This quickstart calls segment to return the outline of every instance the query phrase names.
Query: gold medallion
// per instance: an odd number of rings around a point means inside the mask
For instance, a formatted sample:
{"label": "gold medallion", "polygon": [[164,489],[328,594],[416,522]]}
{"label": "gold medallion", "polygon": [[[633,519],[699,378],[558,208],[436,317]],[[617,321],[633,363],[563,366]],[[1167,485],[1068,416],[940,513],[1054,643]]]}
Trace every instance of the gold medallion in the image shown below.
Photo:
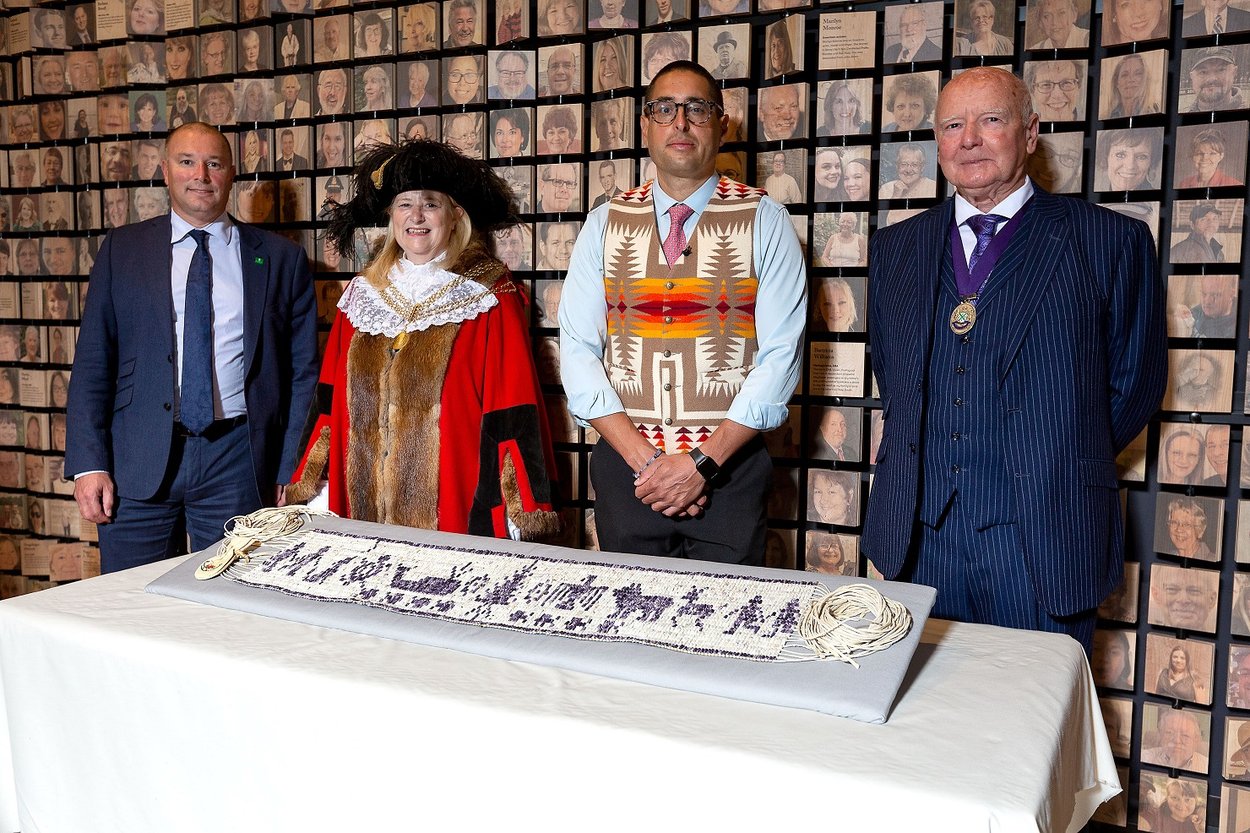
{"label": "gold medallion", "polygon": [[949,325],[952,332],[957,335],[963,335],[972,329],[976,322],[977,315],[975,305],[968,300],[964,300],[954,308],[950,316]]}

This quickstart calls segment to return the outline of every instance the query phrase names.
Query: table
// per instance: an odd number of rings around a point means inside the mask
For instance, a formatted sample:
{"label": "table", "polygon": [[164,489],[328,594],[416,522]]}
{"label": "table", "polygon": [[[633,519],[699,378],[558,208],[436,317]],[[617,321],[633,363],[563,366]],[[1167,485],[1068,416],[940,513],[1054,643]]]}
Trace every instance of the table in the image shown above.
{"label": "table", "polygon": [[1059,831],[1079,829],[1098,804],[1118,792],[1118,781],[1087,664],[1077,643],[1066,637],[931,620],[888,724],[874,725],[809,712],[729,700],[277,620],[144,593],[142,587],[172,566],[165,562],[0,602],[0,832],[42,833],[403,830],[410,829],[579,831],[805,829],[916,831]]}

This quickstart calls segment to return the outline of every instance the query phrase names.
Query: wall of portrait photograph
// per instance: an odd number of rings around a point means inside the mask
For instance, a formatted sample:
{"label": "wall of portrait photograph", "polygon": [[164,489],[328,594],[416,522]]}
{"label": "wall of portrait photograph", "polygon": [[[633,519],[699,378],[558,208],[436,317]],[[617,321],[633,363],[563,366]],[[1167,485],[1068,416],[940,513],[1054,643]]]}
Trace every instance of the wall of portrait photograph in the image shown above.
{"label": "wall of portrait photograph", "polygon": [[821,3],[817,0],[432,0],[428,2],[321,0],[4,0],[0,5],[0,598],[98,573],[94,528],[80,520],[61,469],[77,329],[95,254],[107,230],[169,211],[160,168],[166,132],[188,121],[205,120],[227,133],[239,169],[230,209],[240,219],[267,225],[302,245],[315,265],[318,312],[327,334],[344,285],[367,257],[367,239],[347,258],[324,245],[324,207],[350,197],[352,160],[373,144],[404,136],[436,138],[494,166],[516,192],[523,222],[496,235],[496,251],[530,290],[534,345],[559,462],[566,546],[595,548],[589,455],[597,436],[570,419],[560,384],[556,318],[571,251],[587,211],[653,176],[637,125],[644,85],[671,60],[695,59],[720,83],[729,123],[717,170],[767,191],[787,207],[807,254],[811,304],[802,378],[786,423],[765,438],[775,462],[766,556],[771,566],[873,576],[858,539],[883,423],[866,327],[868,241],[877,230],[937,205],[947,196],[932,129],[938,91],[956,72],[980,65],[1005,66],[1026,80],[1042,129],[1028,172],[1040,187],[1090,200],[1149,224],[1167,288],[1169,381],[1160,414],[1118,459],[1130,555],[1124,583],[1103,606],[1092,666],[1128,794],[1099,811],[1105,829],[1250,830],[1250,445],[1245,440],[1249,330],[1241,288],[1250,110],[1250,0],[942,0]]}

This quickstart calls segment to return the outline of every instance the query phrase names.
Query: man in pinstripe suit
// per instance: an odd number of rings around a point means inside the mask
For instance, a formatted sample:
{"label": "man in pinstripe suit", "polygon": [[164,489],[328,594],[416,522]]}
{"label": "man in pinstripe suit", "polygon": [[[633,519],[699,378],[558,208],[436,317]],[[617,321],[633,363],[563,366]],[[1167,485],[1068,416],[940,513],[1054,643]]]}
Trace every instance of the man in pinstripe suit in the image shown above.
{"label": "man in pinstripe suit", "polygon": [[904,223],[879,230],[870,245],[872,363],[883,399],[884,431],[863,535],[863,549],[884,575],[938,587],[935,616],[1070,634],[1090,650],[1098,604],[1122,577],[1123,542],[1114,457],[1140,432],[1161,401],[1166,379],[1164,296],[1150,233],[1144,224],[1078,200],[1043,193],[1025,176],[1025,161],[1037,144],[1038,122],[1025,84],[1004,70],[985,67],[964,72],[944,88],[935,113],[940,166],[958,195]]}

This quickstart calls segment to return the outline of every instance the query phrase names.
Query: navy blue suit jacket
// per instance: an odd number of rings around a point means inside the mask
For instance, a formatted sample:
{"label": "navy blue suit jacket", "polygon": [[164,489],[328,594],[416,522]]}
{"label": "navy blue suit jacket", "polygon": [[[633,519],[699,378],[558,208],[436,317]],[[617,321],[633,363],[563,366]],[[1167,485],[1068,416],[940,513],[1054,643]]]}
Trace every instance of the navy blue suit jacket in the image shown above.
{"label": "navy blue suit jacket", "polygon": [[[90,277],[69,392],[65,477],[96,469],[111,473],[120,496],[144,501],[155,495],[166,473],[173,434],[175,378],[175,334],[171,274],[171,217],[167,215],[113,230],[105,238]],[[234,220],[240,240],[244,293],[244,331],[245,395],[254,471],[262,503],[271,504],[275,484],[289,482],[299,451],[300,435],[315,387],[317,374],[316,300],[305,251],[283,237]]]}
{"label": "navy blue suit jacket", "polygon": [[[1000,499],[1010,502],[1031,583],[1047,612],[1059,616],[1092,609],[1116,586],[1122,573],[1123,540],[1115,456],[1141,431],[1160,404],[1167,374],[1164,290],[1157,270],[1156,247],[1145,224],[1078,200],[1046,194],[1038,189],[1029,212],[995,268],[1008,269],[1019,284],[1009,337],[995,348],[1002,441],[1013,489]],[[939,273],[950,238],[954,201],[950,199],[922,214],[876,233],[869,244],[871,362],[883,401],[884,431],[866,516],[862,549],[888,579],[897,576],[904,567],[915,533],[922,461],[926,397],[942,393],[929,390],[928,372],[934,316],[948,317],[950,309],[935,309]]]}

